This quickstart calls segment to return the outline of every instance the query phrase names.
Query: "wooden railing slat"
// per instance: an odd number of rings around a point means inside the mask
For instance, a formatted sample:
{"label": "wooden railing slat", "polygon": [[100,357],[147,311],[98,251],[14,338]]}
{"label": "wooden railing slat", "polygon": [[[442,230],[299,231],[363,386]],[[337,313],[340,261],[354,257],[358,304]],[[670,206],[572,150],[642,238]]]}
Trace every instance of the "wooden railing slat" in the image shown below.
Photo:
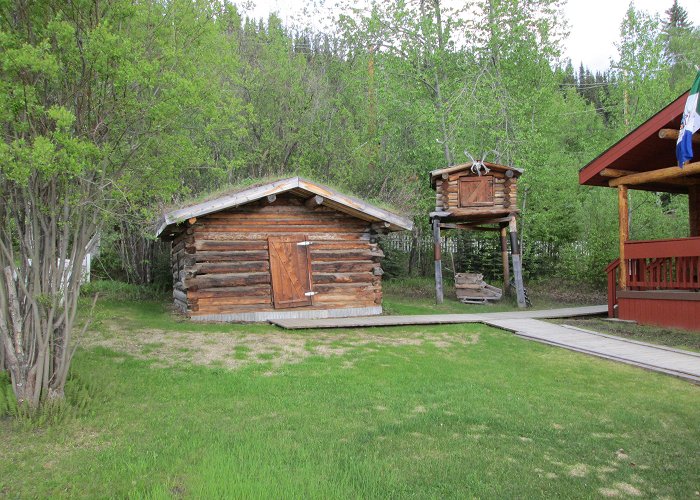
{"label": "wooden railing slat", "polygon": [[[660,258],[655,258],[628,259],[629,287],[634,289],[647,290],[695,289],[700,287],[700,257],[672,257]],[[608,275],[613,271],[608,267]]]}

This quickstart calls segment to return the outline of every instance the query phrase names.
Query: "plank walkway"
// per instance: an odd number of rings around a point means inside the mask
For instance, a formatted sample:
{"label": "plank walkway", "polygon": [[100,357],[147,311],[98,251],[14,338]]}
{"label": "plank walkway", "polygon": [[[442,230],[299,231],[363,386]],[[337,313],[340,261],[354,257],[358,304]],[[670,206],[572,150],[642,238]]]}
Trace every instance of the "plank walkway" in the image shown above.
{"label": "plank walkway", "polygon": [[287,319],[271,320],[271,323],[286,329],[354,328],[417,325],[446,324],[482,322],[491,319],[549,318],[561,318],[596,315],[607,313],[607,305],[592,306],[542,310],[535,310],[474,314],[444,314],[422,315],[349,317],[345,318],[307,319]]}
{"label": "plank walkway", "polygon": [[671,375],[700,384],[700,353],[697,353],[649,344],[564,325],[558,325],[534,319],[502,319],[486,321],[489,325],[508,330],[523,338],[603,358],[612,360]]}
{"label": "plank walkway", "polygon": [[540,319],[563,318],[604,314],[607,310],[607,305],[535,311],[521,311],[477,314],[461,314],[359,317],[351,318],[301,319],[276,320],[271,322],[285,329],[349,328],[470,323],[481,323],[511,331],[522,338],[595,356],[682,378],[700,384],[700,354],[621,338],[565,325],[559,325],[546,322]]}

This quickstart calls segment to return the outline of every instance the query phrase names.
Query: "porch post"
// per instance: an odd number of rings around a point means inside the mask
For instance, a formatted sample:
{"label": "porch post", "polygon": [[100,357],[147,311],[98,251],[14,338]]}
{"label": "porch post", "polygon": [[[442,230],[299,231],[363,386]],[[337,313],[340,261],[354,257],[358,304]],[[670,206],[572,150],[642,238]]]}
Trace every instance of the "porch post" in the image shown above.
{"label": "porch post", "polygon": [[436,217],[432,220],[434,244],[434,268],[435,276],[436,298],[436,304],[442,304],[444,300],[441,258],[441,247],[440,224],[440,219]]}
{"label": "porch post", "polygon": [[694,185],[689,186],[688,198],[689,210],[689,237],[695,237],[700,236],[700,186]]}
{"label": "porch post", "polygon": [[625,259],[625,243],[628,239],[629,235],[628,194],[628,189],[626,185],[620,185],[618,188],[618,205],[619,227],[619,251],[620,269],[619,286],[621,290],[625,290],[627,287],[627,280],[628,274],[627,263]]}

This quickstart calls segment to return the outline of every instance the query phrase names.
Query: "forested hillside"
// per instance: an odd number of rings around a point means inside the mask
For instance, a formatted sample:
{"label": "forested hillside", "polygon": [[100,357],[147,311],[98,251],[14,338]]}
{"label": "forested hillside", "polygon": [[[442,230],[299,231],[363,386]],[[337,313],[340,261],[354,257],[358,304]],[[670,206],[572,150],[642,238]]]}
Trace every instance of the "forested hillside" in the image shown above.
{"label": "forested hillside", "polygon": [[[85,236],[102,226],[104,246],[103,271],[137,282],[154,280],[153,221],[165,205],[252,179],[297,173],[388,204],[416,218],[418,235],[425,231],[432,198],[427,175],[430,170],[480,157],[526,169],[521,182],[526,271],[531,279],[545,273],[594,283],[603,280],[602,269],[615,254],[614,192],[578,187],[577,170],[690,86],[700,55],[700,31],[675,2],[661,19],[630,7],[620,26],[617,56],[606,71],[593,71],[560,57],[567,31],[559,0],[476,0],[460,11],[444,6],[440,0],[378,2],[369,10],[354,9],[352,3],[327,22],[323,31],[301,25],[284,26],[279,18],[250,19],[232,3],[175,0],[163,2],[0,2],[2,70],[0,112],[3,128],[1,181],[3,196],[22,204],[34,190],[50,189],[46,176],[68,171],[62,194],[43,202],[57,205],[64,195],[87,203]],[[632,238],[685,235],[687,206],[684,199],[634,192],[632,200]],[[556,257],[556,265],[536,266],[542,248]],[[28,192],[17,186],[29,181]]]}

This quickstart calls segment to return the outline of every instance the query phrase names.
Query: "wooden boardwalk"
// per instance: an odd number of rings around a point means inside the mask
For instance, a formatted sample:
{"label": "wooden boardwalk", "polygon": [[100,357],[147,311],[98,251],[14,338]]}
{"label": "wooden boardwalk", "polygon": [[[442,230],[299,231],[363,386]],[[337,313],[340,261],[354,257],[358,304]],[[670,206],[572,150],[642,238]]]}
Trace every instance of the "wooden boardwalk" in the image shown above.
{"label": "wooden boardwalk", "polygon": [[700,354],[621,338],[565,325],[551,324],[540,319],[545,319],[597,315],[607,313],[607,305],[536,311],[520,311],[476,314],[415,315],[411,316],[381,316],[346,318],[276,320],[271,322],[285,329],[351,328],[471,323],[481,323],[511,331],[522,338],[640,367],[646,369],[675,376],[700,384]]}
{"label": "wooden boardwalk", "polygon": [[520,337],[579,352],[632,365],[682,378],[700,384],[700,353],[679,350],[640,342],[564,325],[558,325],[534,319],[499,319],[486,321],[486,324],[512,331]]}
{"label": "wooden boardwalk", "polygon": [[607,305],[579,307],[544,310],[535,310],[474,314],[445,314],[390,316],[378,316],[318,319],[287,319],[271,320],[271,323],[286,329],[316,329],[378,327],[416,325],[446,324],[482,322],[492,319],[552,318],[561,318],[597,315],[607,313]]}

